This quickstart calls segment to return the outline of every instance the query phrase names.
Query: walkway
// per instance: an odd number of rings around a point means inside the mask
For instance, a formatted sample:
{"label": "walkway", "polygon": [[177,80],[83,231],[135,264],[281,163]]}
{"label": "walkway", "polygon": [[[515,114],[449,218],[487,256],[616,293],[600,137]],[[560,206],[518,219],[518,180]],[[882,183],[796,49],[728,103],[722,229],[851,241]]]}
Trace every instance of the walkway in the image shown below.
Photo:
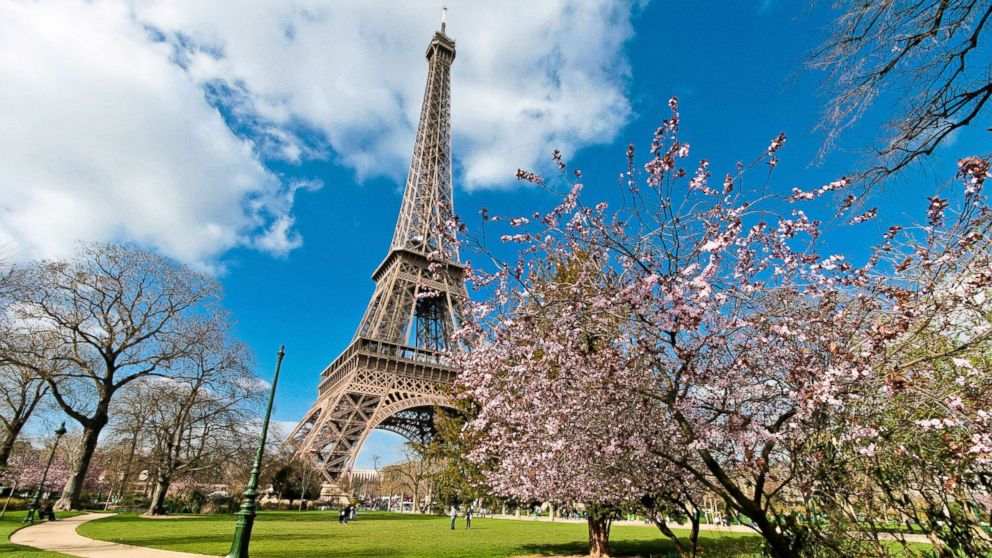
{"label": "walkway", "polygon": [[15,531],[9,539],[12,543],[83,558],[216,558],[205,555],[170,551],[140,547],[90,539],[77,534],[75,529],[83,523],[108,516],[108,514],[96,513],[89,513],[52,522],[47,521]]}

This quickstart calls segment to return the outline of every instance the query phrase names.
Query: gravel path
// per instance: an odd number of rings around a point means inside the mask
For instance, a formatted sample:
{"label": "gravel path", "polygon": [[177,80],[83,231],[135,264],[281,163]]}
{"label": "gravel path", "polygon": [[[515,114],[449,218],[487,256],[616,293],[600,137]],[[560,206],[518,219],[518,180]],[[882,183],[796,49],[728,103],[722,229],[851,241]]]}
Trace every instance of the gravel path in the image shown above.
{"label": "gravel path", "polygon": [[217,558],[199,554],[178,552],[140,547],[90,539],[76,533],[76,528],[83,523],[108,516],[108,514],[88,513],[51,522],[45,521],[16,531],[9,537],[12,543],[84,558]]}

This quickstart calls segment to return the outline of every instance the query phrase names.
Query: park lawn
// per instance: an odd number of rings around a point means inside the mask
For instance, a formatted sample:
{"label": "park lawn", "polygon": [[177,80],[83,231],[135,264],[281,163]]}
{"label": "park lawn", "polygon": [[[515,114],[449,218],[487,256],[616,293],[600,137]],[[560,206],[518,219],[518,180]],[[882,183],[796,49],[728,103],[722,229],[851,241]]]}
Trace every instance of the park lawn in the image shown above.
{"label": "park lawn", "polygon": [[[362,557],[410,558],[419,557],[460,558],[470,556],[477,558],[502,558],[524,555],[559,555],[584,554],[587,549],[587,532],[585,524],[486,519],[475,518],[471,530],[464,530],[464,518],[459,518],[457,531],[449,530],[449,519],[442,517],[376,512],[360,513],[358,520],[345,525],[338,524],[336,511],[326,512],[263,512],[256,518],[251,545],[251,558]],[[78,530],[80,534],[91,538],[134,545],[220,556],[229,552],[234,526],[234,515],[213,515],[171,519],[147,519],[133,514],[123,514],[83,524]],[[666,556],[673,546],[653,527],[615,526],[611,531],[611,556]],[[708,557],[759,557],[760,542],[757,537],[746,534],[715,535],[704,532],[699,537]]]}
{"label": "park lawn", "polygon": [[[17,511],[8,511],[0,520],[0,555],[4,558],[54,558],[61,557],[72,558],[64,554],[45,551],[31,548],[10,543],[9,539],[12,533],[25,525],[22,523],[26,512],[19,510]],[[76,513],[60,513],[57,517],[66,517],[76,515]]]}

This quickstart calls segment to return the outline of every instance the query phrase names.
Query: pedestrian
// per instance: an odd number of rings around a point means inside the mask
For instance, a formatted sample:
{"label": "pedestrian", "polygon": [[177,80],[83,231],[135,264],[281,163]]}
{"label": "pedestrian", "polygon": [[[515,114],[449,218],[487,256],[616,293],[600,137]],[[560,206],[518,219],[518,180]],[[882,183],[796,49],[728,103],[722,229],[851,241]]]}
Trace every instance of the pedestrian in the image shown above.
{"label": "pedestrian", "polygon": [[453,530],[455,529],[455,524],[458,512],[456,505],[452,505],[450,511],[450,516],[451,520],[450,525],[450,529]]}
{"label": "pedestrian", "polygon": [[43,507],[42,512],[42,518],[46,518],[51,521],[55,521],[56,519],[53,506],[51,502],[46,502]]}
{"label": "pedestrian", "polygon": [[356,517],[357,511],[357,506],[353,504],[353,505],[350,506],[350,510],[349,519],[353,521]]}
{"label": "pedestrian", "polygon": [[469,506],[466,511],[466,529],[470,529],[471,527],[471,522],[472,518],[473,510],[471,506]]}
{"label": "pedestrian", "polygon": [[346,508],[342,507],[339,511],[339,523],[342,524],[346,524],[346,512],[347,514]]}

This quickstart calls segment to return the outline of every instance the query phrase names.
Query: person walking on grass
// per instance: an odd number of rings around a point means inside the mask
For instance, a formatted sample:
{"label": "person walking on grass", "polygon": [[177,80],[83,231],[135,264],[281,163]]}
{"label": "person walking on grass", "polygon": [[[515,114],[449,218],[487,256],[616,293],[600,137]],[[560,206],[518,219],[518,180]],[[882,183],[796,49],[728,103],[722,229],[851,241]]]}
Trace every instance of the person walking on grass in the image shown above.
{"label": "person walking on grass", "polygon": [[457,506],[453,504],[451,507],[449,515],[451,520],[450,525],[450,529],[453,530],[455,529],[455,523],[457,518],[458,512]]}
{"label": "person walking on grass", "polygon": [[466,529],[470,529],[471,527],[471,522],[472,518],[473,510],[471,506],[469,506],[466,511]]}

